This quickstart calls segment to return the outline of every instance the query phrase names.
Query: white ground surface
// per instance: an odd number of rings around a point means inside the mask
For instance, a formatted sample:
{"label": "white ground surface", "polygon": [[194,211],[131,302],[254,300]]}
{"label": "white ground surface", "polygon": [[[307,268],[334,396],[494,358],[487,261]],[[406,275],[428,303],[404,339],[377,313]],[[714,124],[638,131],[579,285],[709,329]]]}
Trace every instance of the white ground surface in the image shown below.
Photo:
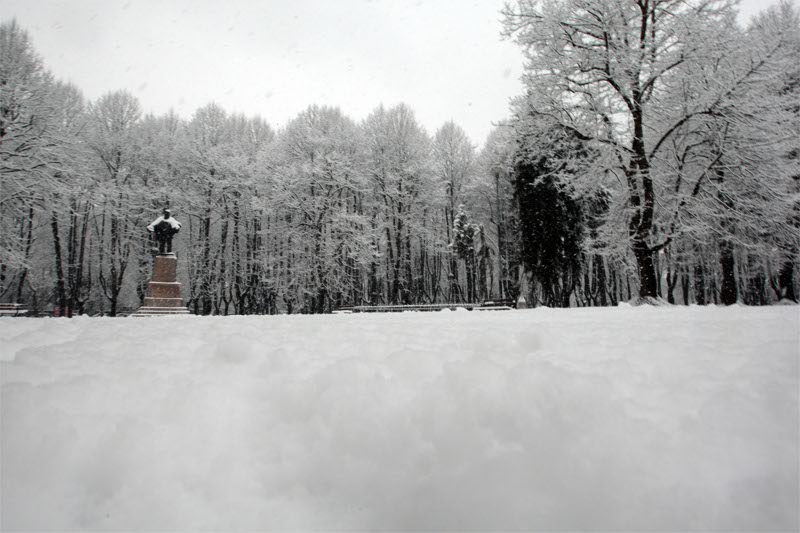
{"label": "white ground surface", "polygon": [[444,530],[798,530],[798,502],[800,307],[763,308],[667,307],[320,316],[133,319],[0,319],[1,402],[0,407],[0,517],[2,530],[241,530],[245,529]]}

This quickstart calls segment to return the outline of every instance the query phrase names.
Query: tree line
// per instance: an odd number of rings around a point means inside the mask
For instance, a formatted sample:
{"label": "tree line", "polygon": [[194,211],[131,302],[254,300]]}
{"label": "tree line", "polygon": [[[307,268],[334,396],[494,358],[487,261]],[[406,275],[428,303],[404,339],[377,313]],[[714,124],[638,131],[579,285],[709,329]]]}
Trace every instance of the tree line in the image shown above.
{"label": "tree line", "polygon": [[738,27],[732,4],[722,1],[566,0],[544,4],[523,0],[504,9],[506,35],[519,41],[526,55],[525,93],[512,102],[512,118],[497,125],[480,151],[459,126],[450,121],[429,135],[407,105],[380,106],[358,123],[333,107],[311,106],[277,131],[262,118],[231,114],[212,102],[190,117],[144,114],[134,95],[120,90],[88,102],[76,86],[53,79],[26,34],[14,21],[0,24],[0,295],[45,315],[55,307],[76,314],[123,314],[138,308],[151,273],[151,247],[145,227],[167,205],[184,225],[175,243],[186,304],[196,314],[321,313],[352,305],[457,302],[526,298],[532,306],[610,306],[622,301],[662,298],[674,303],[767,303],[796,300],[795,270],[800,241],[798,16],[788,2],[765,12],[746,29]]}
{"label": "tree line", "polygon": [[[527,263],[551,298],[565,300],[588,274],[584,286],[624,283],[627,294],[631,276],[639,302],[665,297],[671,302],[766,304],[776,300],[797,301],[794,279],[800,241],[800,24],[796,7],[784,0],[755,17],[745,29],[737,23],[735,3],[725,0],[563,0],[552,2],[521,0],[504,8],[505,34],[520,44],[526,58],[525,93],[514,101],[517,182],[531,183],[519,212],[548,210],[559,219],[559,240],[522,239]],[[543,236],[549,228],[541,223],[522,222],[526,235]],[[608,277],[608,260],[629,271],[628,277]]]}

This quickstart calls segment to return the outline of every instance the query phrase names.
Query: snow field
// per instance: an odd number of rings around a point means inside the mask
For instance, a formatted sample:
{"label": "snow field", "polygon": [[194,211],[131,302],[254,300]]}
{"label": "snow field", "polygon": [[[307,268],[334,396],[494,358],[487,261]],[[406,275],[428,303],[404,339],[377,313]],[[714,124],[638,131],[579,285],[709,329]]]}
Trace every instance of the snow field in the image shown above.
{"label": "snow field", "polygon": [[798,449],[800,442],[800,307],[664,307],[314,316],[27,319],[0,318],[0,524],[3,530],[242,530],[246,529],[443,530],[796,530],[798,526]]}

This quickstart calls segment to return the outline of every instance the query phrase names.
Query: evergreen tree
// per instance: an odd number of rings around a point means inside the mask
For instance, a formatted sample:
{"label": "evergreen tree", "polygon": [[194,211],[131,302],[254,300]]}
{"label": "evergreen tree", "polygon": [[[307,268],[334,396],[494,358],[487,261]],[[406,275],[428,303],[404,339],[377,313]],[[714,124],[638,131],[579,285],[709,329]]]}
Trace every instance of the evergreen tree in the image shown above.
{"label": "evergreen tree", "polygon": [[581,242],[583,235],[583,221],[579,202],[564,190],[563,185],[551,176],[550,161],[544,156],[533,162],[519,161],[516,170],[515,189],[519,213],[522,260],[526,270],[531,274],[533,282],[541,292],[540,300],[547,306],[568,307],[579,279],[581,266]]}
{"label": "evergreen tree", "polygon": [[477,297],[476,285],[475,281],[476,267],[475,237],[479,227],[471,222],[463,204],[459,206],[454,223],[452,248],[457,257],[463,261],[465,265],[467,285],[465,297],[467,301],[472,302],[476,301]]}

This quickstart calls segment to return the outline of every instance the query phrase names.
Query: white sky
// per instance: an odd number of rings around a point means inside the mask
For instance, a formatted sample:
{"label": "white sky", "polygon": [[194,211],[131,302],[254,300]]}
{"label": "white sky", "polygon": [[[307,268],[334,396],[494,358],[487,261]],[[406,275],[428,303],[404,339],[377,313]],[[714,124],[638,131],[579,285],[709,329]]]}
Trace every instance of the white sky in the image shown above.
{"label": "white sky", "polygon": [[[431,134],[450,118],[464,128],[475,144],[482,144],[493,123],[507,116],[508,100],[521,91],[522,56],[516,45],[500,38],[502,0],[212,0],[0,0],[0,20],[14,19],[31,34],[34,46],[56,77],[74,82],[90,100],[112,90],[127,89],[139,98],[145,112],[163,113],[172,108],[188,119],[199,106],[215,101],[228,111],[262,116],[277,129],[311,104],[339,106],[350,118],[361,120],[380,104],[407,103]],[[764,0],[744,0],[741,11],[747,16],[767,5]]]}

